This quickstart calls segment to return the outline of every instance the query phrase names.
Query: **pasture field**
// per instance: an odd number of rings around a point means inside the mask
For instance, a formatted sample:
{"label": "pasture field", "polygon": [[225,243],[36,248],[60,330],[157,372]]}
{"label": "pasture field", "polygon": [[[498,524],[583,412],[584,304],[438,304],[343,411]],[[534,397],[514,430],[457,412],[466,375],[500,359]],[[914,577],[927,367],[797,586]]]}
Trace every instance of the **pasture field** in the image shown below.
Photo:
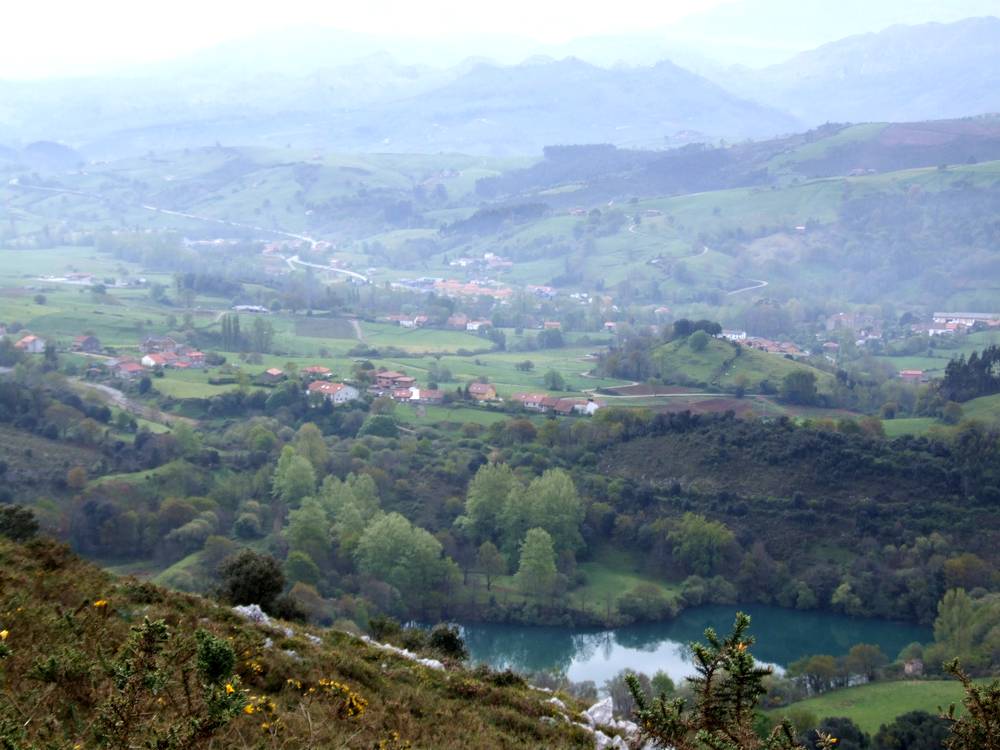
{"label": "pasture field", "polygon": [[[836,690],[792,704],[791,707],[804,709],[819,718],[830,717],[848,717],[867,733],[876,733],[881,725],[889,723],[897,717],[910,711],[921,710],[934,714],[953,703],[960,709],[963,692],[961,684],[954,680],[909,680],[882,682]],[[771,716],[780,717],[788,708],[768,712]]]}
{"label": "pasture field", "polygon": [[1000,394],[997,395],[987,396],[975,399],[962,404],[963,417],[979,420],[989,423],[993,423],[1000,422]]}
{"label": "pasture field", "polygon": [[905,435],[922,435],[927,433],[932,426],[939,424],[938,420],[931,418],[901,418],[903,419],[882,420],[883,428],[887,437],[893,438]]}

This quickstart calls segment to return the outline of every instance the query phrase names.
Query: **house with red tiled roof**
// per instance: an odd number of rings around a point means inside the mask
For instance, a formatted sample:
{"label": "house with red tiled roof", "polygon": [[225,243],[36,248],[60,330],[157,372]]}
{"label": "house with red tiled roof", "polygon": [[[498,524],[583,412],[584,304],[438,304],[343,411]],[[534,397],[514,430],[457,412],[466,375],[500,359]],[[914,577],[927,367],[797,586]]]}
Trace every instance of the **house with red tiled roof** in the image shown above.
{"label": "house with red tiled roof", "polygon": [[478,401],[492,401],[497,400],[497,393],[494,385],[487,383],[471,383],[468,387],[468,392],[469,396]]}
{"label": "house with red tiled roof", "polygon": [[72,346],[72,350],[81,352],[92,353],[100,352],[102,348],[100,341],[95,336],[89,335],[81,335],[74,338]]}
{"label": "house with red tiled roof", "polygon": [[23,337],[15,343],[15,348],[29,354],[35,354],[44,353],[46,345],[46,341],[38,337],[30,334]]}
{"label": "house with red tiled roof", "polygon": [[551,407],[551,402],[554,400],[546,394],[536,393],[516,393],[511,395],[510,400],[521,404],[524,409],[533,411],[544,412],[548,411]]}
{"label": "house with red tiled roof", "polygon": [[141,364],[133,360],[123,360],[116,363],[112,368],[115,375],[124,379],[130,379],[142,375],[145,371]]}
{"label": "house with red tiled roof", "polygon": [[427,404],[439,404],[443,402],[444,398],[444,391],[435,389],[412,389],[411,391],[414,395],[416,402]]}
{"label": "house with red tiled roof", "polygon": [[141,365],[146,368],[150,368],[165,367],[167,364],[167,359],[163,354],[157,353],[150,353],[143,356],[140,361]]}
{"label": "house with red tiled roof", "polygon": [[324,379],[331,376],[332,372],[329,368],[318,365],[313,365],[302,368],[301,371],[302,375],[310,378],[319,379]]}
{"label": "house with red tiled roof", "polygon": [[360,395],[359,391],[352,386],[342,383],[338,383],[319,380],[311,382],[307,388],[307,393],[312,396],[325,399],[335,404],[340,404],[357,399]]}

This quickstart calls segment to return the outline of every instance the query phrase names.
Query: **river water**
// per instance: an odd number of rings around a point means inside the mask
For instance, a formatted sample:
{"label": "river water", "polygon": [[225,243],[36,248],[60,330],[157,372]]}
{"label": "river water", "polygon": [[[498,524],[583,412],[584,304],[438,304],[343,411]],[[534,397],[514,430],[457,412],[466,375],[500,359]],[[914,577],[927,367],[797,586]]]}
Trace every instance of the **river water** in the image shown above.
{"label": "river water", "polygon": [[729,633],[737,610],[746,611],[752,617],[751,634],[757,639],[752,651],[759,661],[774,665],[780,670],[805,655],[820,654],[843,655],[856,643],[878,644],[890,659],[894,659],[902,648],[913,641],[929,642],[933,636],[929,628],[877,619],[855,618],[828,613],[792,610],[756,604],[742,605],[709,605],[686,610],[673,620],[605,630],[480,623],[463,624],[463,630],[473,663],[486,663],[495,668],[509,668],[525,673],[545,670],[564,673],[573,681],[593,680],[598,686],[625,668],[651,675],[662,669],[676,682],[693,673],[687,644],[702,639],[706,627],[714,627],[721,636]]}

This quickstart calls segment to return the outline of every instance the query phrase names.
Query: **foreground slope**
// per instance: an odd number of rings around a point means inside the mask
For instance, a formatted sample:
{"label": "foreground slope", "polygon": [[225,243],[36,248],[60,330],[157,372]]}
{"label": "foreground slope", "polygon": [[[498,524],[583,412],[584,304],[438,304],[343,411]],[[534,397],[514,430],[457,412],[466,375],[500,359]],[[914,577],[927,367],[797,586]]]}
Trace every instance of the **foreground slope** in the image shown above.
{"label": "foreground slope", "polygon": [[[157,738],[163,747],[253,747],[448,748],[481,747],[593,747],[592,736],[564,721],[540,721],[560,714],[543,693],[528,688],[516,676],[467,671],[450,663],[446,669],[432,668],[368,644],[349,634],[330,630],[317,635],[278,621],[254,625],[228,608],[204,599],[173,593],[134,579],[117,579],[72,555],[64,546],[42,539],[21,546],[0,538],[0,745],[7,747],[134,747]],[[226,663],[227,642],[237,657],[230,672]],[[162,628],[144,623],[164,621],[166,640]]]}

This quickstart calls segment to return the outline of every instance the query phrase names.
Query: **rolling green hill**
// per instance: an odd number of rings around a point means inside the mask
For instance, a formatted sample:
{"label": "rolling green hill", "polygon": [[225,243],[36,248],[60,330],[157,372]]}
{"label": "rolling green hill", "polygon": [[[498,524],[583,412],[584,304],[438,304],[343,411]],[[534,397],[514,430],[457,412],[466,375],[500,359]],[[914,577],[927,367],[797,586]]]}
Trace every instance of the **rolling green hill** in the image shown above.
{"label": "rolling green hill", "polygon": [[654,350],[653,357],[661,376],[666,382],[712,388],[732,389],[741,383],[749,390],[759,390],[765,381],[773,389],[777,389],[785,375],[800,370],[811,372],[816,376],[818,389],[822,391],[829,390],[833,382],[832,376],[805,363],[786,358],[781,355],[763,352],[717,339],[710,339],[705,349],[696,352],[685,338],[661,346]]}

